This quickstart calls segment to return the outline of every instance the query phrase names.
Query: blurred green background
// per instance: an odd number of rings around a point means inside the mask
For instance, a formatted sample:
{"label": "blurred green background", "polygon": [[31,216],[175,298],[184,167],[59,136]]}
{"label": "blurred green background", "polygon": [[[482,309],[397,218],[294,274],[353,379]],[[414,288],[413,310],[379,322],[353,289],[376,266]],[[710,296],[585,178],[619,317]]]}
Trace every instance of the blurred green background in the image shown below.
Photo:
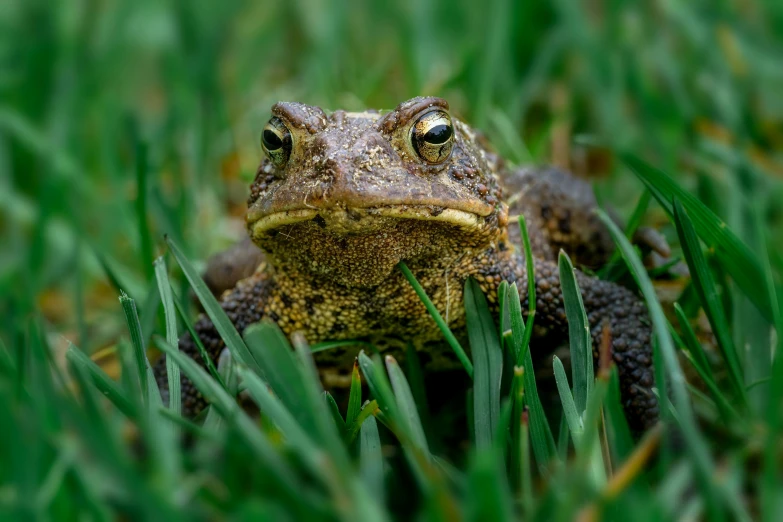
{"label": "blurred green background", "polygon": [[[90,351],[112,344],[124,331],[115,285],[142,302],[152,274],[152,258],[162,252],[162,234],[169,234],[199,261],[244,235],[242,215],[247,186],[261,157],[258,137],[275,100],[296,100],[332,109],[391,108],[416,94],[447,97],[455,113],[486,133],[498,150],[514,162],[553,162],[597,179],[598,195],[627,215],[641,193],[641,185],[609,154],[584,147],[584,137],[641,155],[699,194],[754,249],[766,242],[777,274],[783,266],[783,189],[783,1],[594,1],[513,2],[509,0],[463,1],[344,2],[328,0],[265,2],[233,0],[210,1],[4,0],[0,14],[0,339],[13,345],[27,318],[41,310],[58,346],[67,339]],[[758,217],[766,227],[752,226]]]}

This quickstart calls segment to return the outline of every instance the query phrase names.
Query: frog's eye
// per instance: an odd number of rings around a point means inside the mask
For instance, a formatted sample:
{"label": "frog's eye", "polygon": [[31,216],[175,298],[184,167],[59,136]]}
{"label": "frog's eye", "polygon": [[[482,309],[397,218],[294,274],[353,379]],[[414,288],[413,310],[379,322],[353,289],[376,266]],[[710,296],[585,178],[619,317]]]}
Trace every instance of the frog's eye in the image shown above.
{"label": "frog's eye", "polygon": [[411,128],[411,145],[421,159],[430,164],[435,164],[443,162],[450,156],[453,146],[454,130],[450,116],[445,111],[437,110],[422,115]]}
{"label": "frog's eye", "polygon": [[282,167],[288,162],[292,147],[292,140],[291,133],[280,118],[274,117],[268,121],[262,133],[262,145],[271,162],[278,168]]}

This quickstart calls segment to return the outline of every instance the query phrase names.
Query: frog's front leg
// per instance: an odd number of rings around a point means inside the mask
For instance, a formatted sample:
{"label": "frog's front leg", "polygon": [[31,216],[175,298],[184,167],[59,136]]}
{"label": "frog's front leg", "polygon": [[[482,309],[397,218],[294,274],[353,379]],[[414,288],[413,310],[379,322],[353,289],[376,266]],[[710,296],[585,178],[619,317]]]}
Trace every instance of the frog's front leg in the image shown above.
{"label": "frog's front leg", "polygon": [[[598,357],[605,326],[608,326],[611,337],[611,355],[618,368],[623,406],[631,428],[636,432],[644,431],[657,422],[659,414],[657,399],[653,392],[654,378],[652,359],[652,334],[647,309],[640,299],[627,289],[616,284],[591,277],[577,271],[577,279],[590,325],[592,336],[594,357]],[[562,296],[558,266],[555,262],[537,259],[535,265],[536,291],[536,313],[535,324],[553,334],[566,337],[568,328]],[[528,285],[524,279],[518,282],[521,291]],[[523,309],[527,308],[527,297],[523,297]]]}
{"label": "frog's front leg", "polygon": [[265,259],[264,253],[249,238],[245,238],[227,249],[212,256],[208,260],[206,270],[202,276],[205,282],[214,295],[219,298],[225,291],[231,289],[240,281],[252,275]]}
{"label": "frog's front leg", "polygon": [[[238,331],[242,333],[247,326],[261,320],[264,314],[264,304],[274,285],[263,271],[257,271],[254,275],[240,281],[231,291],[225,293],[220,301],[221,306]],[[219,355],[225,347],[223,340],[210,319],[205,315],[201,315],[193,326],[194,330],[215,366],[217,366]],[[206,401],[190,380],[182,375],[181,386],[182,414],[187,417],[193,417],[206,407]],[[194,340],[188,332],[179,338],[179,350],[205,367],[205,364]],[[153,370],[157,383],[163,397],[164,404],[168,404],[168,389],[167,374],[164,355],[156,364]]]}

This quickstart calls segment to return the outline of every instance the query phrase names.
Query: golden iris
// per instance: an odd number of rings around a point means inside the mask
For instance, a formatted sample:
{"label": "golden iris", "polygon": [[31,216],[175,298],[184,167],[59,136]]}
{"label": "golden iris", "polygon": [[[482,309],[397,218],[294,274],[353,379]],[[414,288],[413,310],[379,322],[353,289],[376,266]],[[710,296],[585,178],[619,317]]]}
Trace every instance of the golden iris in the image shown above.
{"label": "golden iris", "polygon": [[431,164],[441,163],[449,157],[453,148],[454,138],[454,131],[452,122],[449,115],[445,111],[437,110],[425,114],[419,118],[413,126],[411,132],[411,145],[421,159]]}
{"label": "golden iris", "polygon": [[292,148],[292,140],[291,133],[280,118],[272,117],[266,125],[262,133],[262,145],[267,155],[274,165],[279,168],[283,167],[288,161]]}

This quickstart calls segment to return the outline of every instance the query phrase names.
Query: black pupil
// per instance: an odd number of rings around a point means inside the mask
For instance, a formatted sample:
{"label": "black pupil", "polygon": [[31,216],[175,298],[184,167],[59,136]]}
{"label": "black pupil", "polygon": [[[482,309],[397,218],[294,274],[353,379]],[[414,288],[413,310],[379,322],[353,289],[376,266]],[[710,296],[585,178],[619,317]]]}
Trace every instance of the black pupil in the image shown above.
{"label": "black pupil", "polygon": [[424,141],[431,144],[443,144],[451,137],[452,133],[452,126],[445,124],[441,124],[435,126],[428,130],[424,136]]}
{"label": "black pupil", "polygon": [[273,131],[266,128],[263,132],[263,138],[264,144],[268,150],[276,150],[282,147],[282,141],[280,137]]}

